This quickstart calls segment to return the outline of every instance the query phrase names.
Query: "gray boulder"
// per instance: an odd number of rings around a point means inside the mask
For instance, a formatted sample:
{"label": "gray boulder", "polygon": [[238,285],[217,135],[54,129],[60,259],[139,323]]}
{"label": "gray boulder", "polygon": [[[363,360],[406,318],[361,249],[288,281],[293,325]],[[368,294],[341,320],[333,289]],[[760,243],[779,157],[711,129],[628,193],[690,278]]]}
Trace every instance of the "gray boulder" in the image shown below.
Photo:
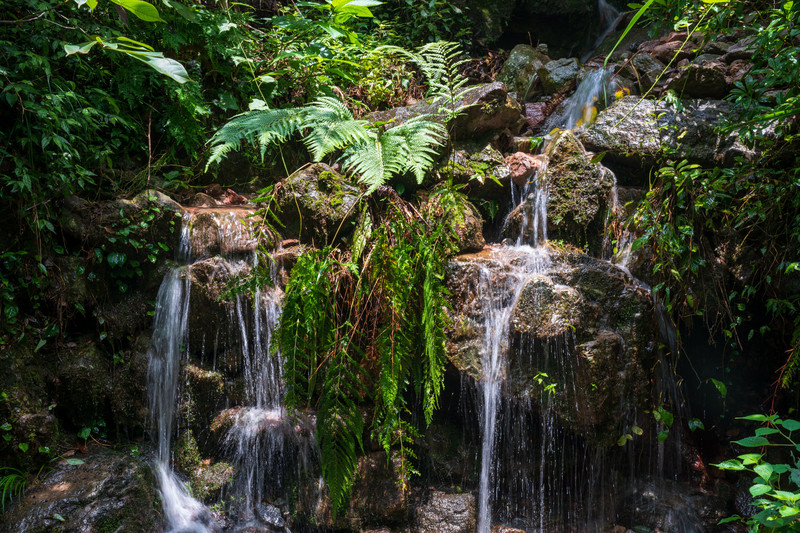
{"label": "gray boulder", "polygon": [[566,90],[567,87],[576,81],[580,72],[577,59],[573,58],[564,58],[551,61],[537,69],[537,73],[542,89],[545,94],[552,94]]}
{"label": "gray boulder", "polygon": [[519,44],[512,49],[499,74],[496,79],[505,84],[507,89],[516,93],[519,101],[524,101],[530,88],[531,88],[537,79],[537,70],[551,60],[548,57],[529,45],[523,44]]}
{"label": "gray boulder", "polygon": [[733,165],[738,157],[752,159],[756,153],[742,144],[735,133],[718,131],[730,110],[729,103],[715,100],[680,100],[680,109],[667,103],[627,96],[614,102],[611,106],[599,113],[595,122],[579,136],[586,149],[596,152],[607,152],[603,161],[611,166],[640,170],[639,175],[646,179],[648,169],[652,168],[661,154],[663,148],[675,150],[677,159],[685,158],[692,162],[707,166],[721,165],[728,166]]}
{"label": "gray boulder", "polygon": [[63,459],[51,464],[54,468],[40,483],[29,488],[21,504],[5,515],[0,530],[5,533],[27,533],[35,531],[85,532],[91,531],[119,533],[134,531],[141,533],[158,533],[163,531],[158,499],[153,488],[154,482],[150,468],[144,460],[130,455],[102,449],[93,449],[89,454],[80,457],[84,464],[70,465]]}
{"label": "gray boulder", "polygon": [[359,188],[324,163],[317,163],[300,169],[278,184],[275,189],[275,199],[279,217],[284,226],[282,234],[285,238],[298,239],[302,242],[323,246],[334,242],[350,234],[359,211],[357,207],[361,192]]}
{"label": "gray boulder", "polygon": [[455,494],[438,491],[431,491],[426,502],[416,510],[416,524],[412,531],[416,533],[471,533],[475,531],[477,521],[475,496],[470,493]]}

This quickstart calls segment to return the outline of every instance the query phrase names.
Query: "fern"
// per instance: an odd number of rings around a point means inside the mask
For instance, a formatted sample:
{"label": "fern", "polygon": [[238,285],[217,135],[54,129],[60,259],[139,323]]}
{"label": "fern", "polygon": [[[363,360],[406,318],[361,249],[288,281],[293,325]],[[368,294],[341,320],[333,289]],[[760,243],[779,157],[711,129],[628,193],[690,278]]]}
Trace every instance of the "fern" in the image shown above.
{"label": "fern", "polygon": [[345,168],[356,174],[360,182],[367,185],[369,194],[395,176],[411,172],[420,184],[426,171],[433,166],[437,146],[441,146],[446,131],[440,124],[428,120],[423,116],[413,118],[406,123],[386,131],[371,129],[367,121],[355,119],[349,109],[335,98],[321,97],[307,107],[279,110],[254,110],[238,115],[220,129],[210,140],[211,154],[206,169],[212,162],[219,161],[231,151],[240,149],[243,140],[259,146],[262,158],[270,145],[283,142],[298,131],[306,131],[303,141],[315,161],[319,161],[331,153],[343,151],[342,158]]}
{"label": "fern", "polygon": [[209,141],[211,148],[211,154],[205,168],[206,172],[212,163],[220,161],[231,151],[239,151],[243,141],[259,146],[262,160],[268,147],[274,144],[284,142],[303,126],[302,109],[256,109],[237,115],[219,129]]}

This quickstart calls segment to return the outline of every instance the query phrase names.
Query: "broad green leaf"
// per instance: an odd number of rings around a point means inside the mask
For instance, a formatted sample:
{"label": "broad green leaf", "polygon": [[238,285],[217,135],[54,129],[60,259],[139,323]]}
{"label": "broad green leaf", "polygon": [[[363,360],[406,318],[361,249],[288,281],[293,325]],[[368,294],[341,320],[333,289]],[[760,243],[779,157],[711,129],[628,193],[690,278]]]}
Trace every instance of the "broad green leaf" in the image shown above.
{"label": "broad green leaf", "polygon": [[734,459],[730,459],[717,464],[711,464],[716,467],[724,470],[746,470],[745,466],[741,462]]}
{"label": "broad green leaf", "polygon": [[65,522],[65,519],[61,514],[57,513],[52,514],[53,518],[61,522]]}
{"label": "broad green leaf", "polygon": [[792,492],[779,490],[774,490],[774,497],[782,501],[794,502],[800,499],[800,494]]}
{"label": "broad green leaf", "polygon": [[767,416],[766,416],[762,414],[752,414],[754,415],[750,415],[743,417],[736,417],[736,419],[741,420],[746,420],[760,422],[765,422],[768,420]]}
{"label": "broad green leaf", "polygon": [[779,512],[783,518],[784,517],[794,516],[800,512],[800,510],[795,506],[787,506],[785,505],[780,508]]}
{"label": "broad green leaf", "polygon": [[716,388],[722,397],[725,398],[727,395],[727,388],[725,384],[723,382],[713,378],[711,378],[711,380],[713,384]]}
{"label": "broad green leaf", "polygon": [[748,447],[757,447],[766,446],[770,444],[768,440],[764,437],[758,436],[752,436],[732,442],[741,446]]}
{"label": "broad green leaf", "polygon": [[34,353],[38,352],[46,343],[46,340],[42,339],[40,339],[36,346],[34,350]]}
{"label": "broad green leaf", "polygon": [[741,520],[741,517],[737,515],[735,515],[722,519],[718,522],[718,525],[720,525],[732,522],[739,520]]}
{"label": "broad green leaf", "polygon": [[179,83],[185,83],[190,81],[189,75],[181,63],[175,60],[161,56],[162,57],[154,57],[148,56],[147,58],[142,60],[157,71],[171,78]]}
{"label": "broad green leaf", "polygon": [[78,458],[67,458],[66,461],[67,464],[75,466],[84,464],[84,461]]}
{"label": "broad green leaf", "polygon": [[667,439],[669,435],[669,431],[667,430],[663,430],[658,433],[657,438],[658,442],[663,442]]}
{"label": "broad green leaf", "polygon": [[108,264],[113,268],[118,267],[122,265],[126,262],[127,258],[126,254],[119,252],[110,252],[106,257]]}
{"label": "broad green leaf", "polygon": [[633,434],[641,436],[643,433],[643,429],[638,426],[633,425],[631,429],[631,430]]}
{"label": "broad green leaf", "polygon": [[187,20],[191,22],[197,21],[197,15],[195,11],[191,8],[177,1],[173,0],[162,0],[164,4],[173,9],[182,17]]}
{"label": "broad green leaf", "polygon": [[779,433],[779,429],[772,427],[763,427],[761,428],[757,428],[755,431],[755,435],[760,436],[764,436]]}
{"label": "broad green leaf", "polygon": [[792,419],[786,419],[781,422],[781,424],[784,428],[785,429],[791,432],[800,429],[800,422],[797,421]]}
{"label": "broad green leaf", "polygon": [[764,463],[766,464],[757,465],[754,469],[755,472],[765,480],[769,480],[773,472],[773,468],[771,464]]}
{"label": "broad green leaf", "polygon": [[98,44],[97,41],[93,41],[85,43],[81,45],[73,45],[69,44],[63,45],[67,56],[77,53],[83,54],[87,54],[94,45]]}
{"label": "broad green leaf", "polygon": [[27,443],[20,443],[19,445],[18,443],[18,448],[23,452],[27,452],[29,448],[29,444]]}
{"label": "broad green leaf", "polygon": [[759,484],[753,484],[749,489],[749,491],[753,497],[759,496],[771,491],[773,489],[769,485]]}
{"label": "broad green leaf", "polygon": [[142,0],[110,0],[114,3],[124,8],[132,13],[140,19],[149,22],[164,22],[159,13],[156,7],[149,3]]}

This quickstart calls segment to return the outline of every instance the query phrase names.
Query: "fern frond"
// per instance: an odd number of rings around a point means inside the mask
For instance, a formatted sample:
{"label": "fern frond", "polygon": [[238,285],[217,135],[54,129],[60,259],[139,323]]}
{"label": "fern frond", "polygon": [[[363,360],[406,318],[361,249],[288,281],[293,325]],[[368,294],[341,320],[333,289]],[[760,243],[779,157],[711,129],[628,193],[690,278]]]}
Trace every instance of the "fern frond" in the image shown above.
{"label": "fern frond", "polygon": [[390,153],[394,163],[400,168],[399,173],[409,172],[413,173],[418,183],[421,184],[428,169],[432,168],[437,152],[436,147],[441,146],[446,138],[446,130],[441,124],[427,120],[425,116],[417,116],[398,126],[387,131],[384,136],[398,139],[391,144],[397,147],[394,152]]}
{"label": "fern frond", "polygon": [[221,160],[231,151],[239,150],[243,141],[259,146],[262,158],[270,145],[285,141],[300,128],[304,111],[301,107],[288,109],[258,109],[239,114],[234,117],[217,131],[209,141],[211,148],[211,154],[205,167],[206,171],[213,162]]}
{"label": "fern frond", "polygon": [[343,149],[347,146],[366,142],[370,137],[370,132],[365,128],[367,121],[354,119],[349,109],[337,99],[329,97],[321,97],[305,108],[303,128],[309,128],[309,132],[304,138],[304,142],[311,153],[315,161],[319,161],[326,155],[334,151]]}
{"label": "fern frond", "polygon": [[368,186],[368,195],[385,183],[391,174],[390,170],[386,165],[386,159],[385,147],[382,138],[374,137],[368,141],[349,147],[342,156],[343,166],[357,175],[360,182]]}

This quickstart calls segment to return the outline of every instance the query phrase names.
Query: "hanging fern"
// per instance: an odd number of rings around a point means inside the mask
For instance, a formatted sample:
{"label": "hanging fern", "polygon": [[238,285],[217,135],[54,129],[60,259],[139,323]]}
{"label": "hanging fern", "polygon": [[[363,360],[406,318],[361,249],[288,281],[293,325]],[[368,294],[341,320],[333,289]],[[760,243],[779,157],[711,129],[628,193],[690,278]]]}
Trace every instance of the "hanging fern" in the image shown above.
{"label": "hanging fern", "polygon": [[362,214],[365,220],[376,221],[366,243],[360,244],[349,258],[345,252],[329,249],[301,254],[287,286],[281,320],[275,335],[277,348],[283,352],[287,407],[298,409],[310,407],[318,409],[317,436],[321,451],[323,474],[330,492],[334,514],[338,516],[347,508],[365,428],[361,407],[373,406],[371,431],[397,469],[398,481],[405,491],[411,476],[415,474],[413,444],[418,435],[413,416],[414,407],[421,404],[426,424],[430,424],[442,390],[445,362],[444,329],[447,323],[448,294],[443,282],[447,260],[456,250],[455,226],[462,221],[463,198],[447,186],[433,193],[420,212],[395,195],[374,204],[372,212]]}
{"label": "hanging fern", "polygon": [[231,151],[240,149],[243,141],[258,145],[262,158],[270,145],[284,142],[297,131],[306,131],[303,141],[316,162],[332,153],[343,151],[342,159],[346,169],[355,173],[358,179],[367,186],[369,194],[393,177],[410,171],[421,184],[426,171],[433,166],[436,147],[441,145],[446,132],[441,124],[428,120],[423,116],[415,117],[404,124],[385,131],[380,128],[372,128],[367,121],[355,119],[349,109],[335,98],[323,97],[303,108],[272,110],[254,110],[238,115],[216,132],[210,141],[211,153],[206,169],[213,162],[221,160]]}

